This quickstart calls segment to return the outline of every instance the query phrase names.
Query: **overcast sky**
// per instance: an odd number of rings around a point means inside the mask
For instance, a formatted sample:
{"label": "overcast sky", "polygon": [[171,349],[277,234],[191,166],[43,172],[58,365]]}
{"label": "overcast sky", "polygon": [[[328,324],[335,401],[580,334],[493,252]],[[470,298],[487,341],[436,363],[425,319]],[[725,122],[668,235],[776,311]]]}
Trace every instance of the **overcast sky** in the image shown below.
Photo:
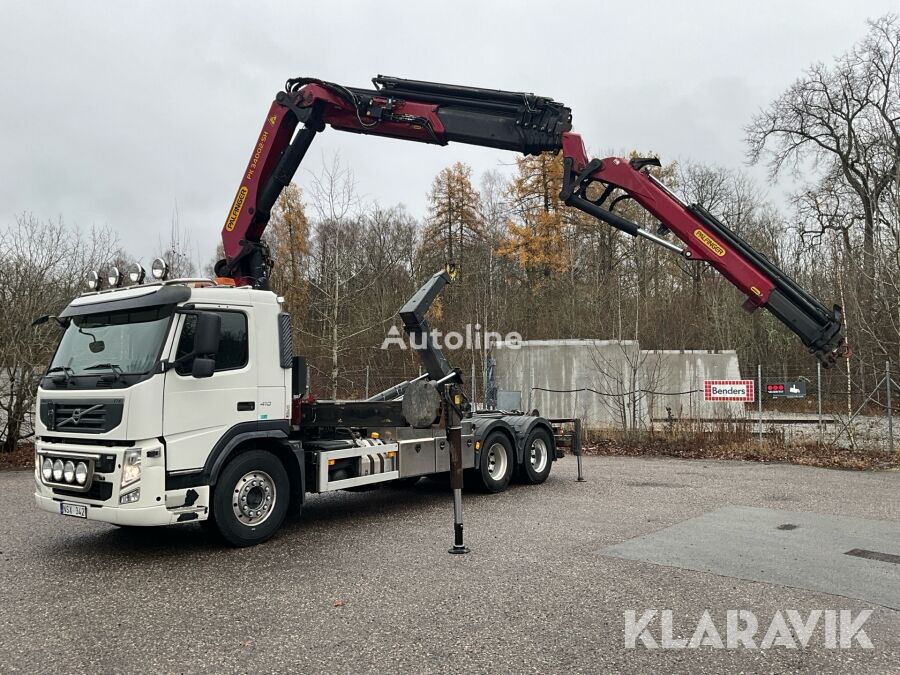
{"label": "overcast sky", "polygon": [[[271,100],[288,77],[305,75],[366,88],[377,74],[532,92],[553,97],[573,108],[575,128],[594,152],[652,151],[665,160],[690,159],[737,168],[745,164],[742,126],[814,61],[829,61],[865,34],[865,20],[897,9],[896,0],[855,3],[828,1],[684,2],[488,2],[241,2],[64,2],[3,0],[0,30],[0,225],[27,210],[42,218],[61,218],[80,226],[109,225],[127,249],[148,262],[161,236],[166,237],[176,208],[204,263],[209,258]],[[404,203],[415,215],[424,215],[425,195],[436,172],[458,159],[472,164],[476,173],[510,165],[514,155],[457,145],[442,148],[328,131],[317,138],[303,166],[314,171],[337,151],[353,169],[361,194],[383,204]],[[299,185],[309,183],[301,168]]]}

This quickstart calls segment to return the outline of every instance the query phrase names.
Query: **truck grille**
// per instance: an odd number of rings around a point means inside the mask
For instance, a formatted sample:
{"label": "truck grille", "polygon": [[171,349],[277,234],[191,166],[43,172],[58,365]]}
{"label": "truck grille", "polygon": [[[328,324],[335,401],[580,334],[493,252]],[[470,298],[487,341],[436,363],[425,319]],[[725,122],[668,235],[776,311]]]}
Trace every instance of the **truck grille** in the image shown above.
{"label": "truck grille", "polygon": [[78,491],[53,487],[53,492],[55,495],[102,501],[106,501],[110,499],[112,495],[113,486],[111,482],[102,482],[94,480],[87,491]]}
{"label": "truck grille", "polygon": [[123,399],[85,399],[83,400],[67,400],[63,401],[43,400],[40,406],[40,418],[44,425],[51,431],[63,431],[73,433],[102,433],[112,430],[120,424],[123,410]]}

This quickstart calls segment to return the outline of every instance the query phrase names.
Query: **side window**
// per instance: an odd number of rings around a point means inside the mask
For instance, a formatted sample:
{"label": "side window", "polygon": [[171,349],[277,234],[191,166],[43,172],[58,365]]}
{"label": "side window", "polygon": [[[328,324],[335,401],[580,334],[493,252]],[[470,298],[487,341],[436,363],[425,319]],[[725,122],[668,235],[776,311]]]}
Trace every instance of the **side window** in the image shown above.
{"label": "side window", "polygon": [[[221,318],[221,326],[222,330],[218,353],[215,358],[217,371],[241,368],[248,363],[248,343],[247,316],[241,312],[233,311],[215,311]],[[176,352],[176,359],[188,354],[193,350],[196,315],[186,315]],[[176,371],[181,375],[189,375],[192,367],[191,358],[176,367]]]}

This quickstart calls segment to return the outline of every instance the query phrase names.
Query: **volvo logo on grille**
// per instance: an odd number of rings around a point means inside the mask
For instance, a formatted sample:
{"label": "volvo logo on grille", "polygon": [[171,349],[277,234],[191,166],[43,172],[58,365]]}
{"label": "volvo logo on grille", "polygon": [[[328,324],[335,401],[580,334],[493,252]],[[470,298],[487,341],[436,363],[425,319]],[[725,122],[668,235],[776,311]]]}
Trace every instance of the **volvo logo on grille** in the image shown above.
{"label": "volvo logo on grille", "polygon": [[62,426],[71,422],[74,425],[78,425],[82,417],[83,416],[103,407],[102,404],[97,404],[84,410],[77,408],[72,412],[71,416],[57,423],[57,426]]}

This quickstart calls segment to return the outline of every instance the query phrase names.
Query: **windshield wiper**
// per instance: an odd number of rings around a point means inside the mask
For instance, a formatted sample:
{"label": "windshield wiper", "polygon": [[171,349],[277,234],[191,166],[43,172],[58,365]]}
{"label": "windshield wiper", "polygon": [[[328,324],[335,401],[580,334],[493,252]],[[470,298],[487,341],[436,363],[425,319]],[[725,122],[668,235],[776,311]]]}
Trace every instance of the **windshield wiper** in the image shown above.
{"label": "windshield wiper", "polygon": [[124,373],[119,365],[110,363],[101,363],[92,365],[85,368],[82,370],[86,371],[90,370],[107,369],[112,371],[114,375],[114,379],[117,379]]}
{"label": "windshield wiper", "polygon": [[55,372],[62,372],[64,377],[55,377],[51,379],[57,384],[65,382],[67,384],[72,376],[74,376],[74,370],[68,366],[61,365],[63,366],[56,366],[49,369],[46,374],[49,375]]}

